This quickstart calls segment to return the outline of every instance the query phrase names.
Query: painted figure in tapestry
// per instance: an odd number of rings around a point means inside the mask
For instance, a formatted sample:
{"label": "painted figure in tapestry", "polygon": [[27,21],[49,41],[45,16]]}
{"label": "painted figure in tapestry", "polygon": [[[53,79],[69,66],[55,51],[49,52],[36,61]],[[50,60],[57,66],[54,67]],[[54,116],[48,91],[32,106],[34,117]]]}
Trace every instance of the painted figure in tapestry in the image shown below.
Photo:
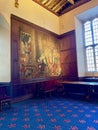
{"label": "painted figure in tapestry", "polygon": [[32,78],[32,71],[33,71],[31,66],[32,62],[32,50],[31,39],[31,35],[27,33],[21,31],[20,38],[21,42],[20,47],[20,70],[21,78]]}
{"label": "painted figure in tapestry", "polygon": [[48,51],[43,51],[43,55],[42,53],[38,60],[40,72],[40,74],[46,74],[48,76],[55,76],[60,75],[61,70],[60,65],[60,59],[59,52],[55,49],[48,49]]}

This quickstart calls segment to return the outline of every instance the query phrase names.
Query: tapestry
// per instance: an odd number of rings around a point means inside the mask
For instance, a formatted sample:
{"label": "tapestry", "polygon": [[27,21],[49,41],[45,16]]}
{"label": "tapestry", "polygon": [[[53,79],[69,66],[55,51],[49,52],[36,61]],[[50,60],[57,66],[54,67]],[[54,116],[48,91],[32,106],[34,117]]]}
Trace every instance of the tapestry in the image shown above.
{"label": "tapestry", "polygon": [[23,31],[20,31],[20,42],[19,51],[20,71],[20,79],[29,79],[41,77],[52,76],[59,76],[61,72],[60,61],[60,56],[59,47],[57,43],[58,43],[57,39],[56,39],[53,37],[45,34],[41,32],[32,30],[31,34]]}

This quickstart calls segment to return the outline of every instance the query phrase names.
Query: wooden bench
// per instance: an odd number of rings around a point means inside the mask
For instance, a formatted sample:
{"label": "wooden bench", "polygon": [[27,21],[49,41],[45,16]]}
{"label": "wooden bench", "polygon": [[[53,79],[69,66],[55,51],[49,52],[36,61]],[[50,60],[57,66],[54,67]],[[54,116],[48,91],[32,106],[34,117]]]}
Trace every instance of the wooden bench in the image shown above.
{"label": "wooden bench", "polygon": [[98,93],[98,82],[93,82],[79,81],[59,81],[58,83],[63,85],[65,89],[65,91],[68,95],[69,93],[72,94],[72,93],[75,94],[83,95],[87,98],[88,98],[92,95]]}

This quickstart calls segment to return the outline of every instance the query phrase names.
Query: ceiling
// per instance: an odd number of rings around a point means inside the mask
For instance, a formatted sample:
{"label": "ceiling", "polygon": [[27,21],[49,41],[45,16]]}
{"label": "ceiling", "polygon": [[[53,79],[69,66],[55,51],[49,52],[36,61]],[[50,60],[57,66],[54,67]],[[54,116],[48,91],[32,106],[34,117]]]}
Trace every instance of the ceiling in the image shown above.
{"label": "ceiling", "polygon": [[53,13],[58,16],[60,16],[65,13],[79,6],[80,6],[85,3],[90,1],[92,0],[31,0],[33,1],[45,8]]}

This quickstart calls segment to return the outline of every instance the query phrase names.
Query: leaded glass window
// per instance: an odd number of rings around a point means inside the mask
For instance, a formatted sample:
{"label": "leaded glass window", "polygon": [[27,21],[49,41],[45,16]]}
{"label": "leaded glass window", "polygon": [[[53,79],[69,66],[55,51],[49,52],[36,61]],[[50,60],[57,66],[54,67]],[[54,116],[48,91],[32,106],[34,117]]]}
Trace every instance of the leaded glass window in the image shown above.
{"label": "leaded glass window", "polygon": [[84,28],[85,42],[86,61],[87,67],[87,71],[91,72],[98,71],[98,18],[95,18],[95,19],[88,21],[87,20],[84,24]]}

